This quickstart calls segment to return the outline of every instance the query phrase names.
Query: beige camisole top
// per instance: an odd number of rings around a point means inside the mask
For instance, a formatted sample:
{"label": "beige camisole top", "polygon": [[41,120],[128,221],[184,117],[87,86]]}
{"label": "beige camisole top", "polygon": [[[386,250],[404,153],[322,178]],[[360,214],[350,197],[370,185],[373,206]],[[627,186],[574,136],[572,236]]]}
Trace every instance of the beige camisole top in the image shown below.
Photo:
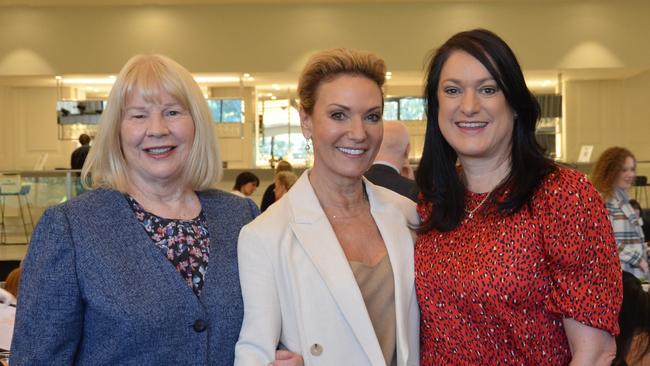
{"label": "beige camisole top", "polygon": [[394,282],[393,274],[389,256],[385,255],[380,262],[371,267],[359,262],[349,261],[350,265],[362,294],[370,318],[385,359],[388,366],[396,366],[396,324]]}

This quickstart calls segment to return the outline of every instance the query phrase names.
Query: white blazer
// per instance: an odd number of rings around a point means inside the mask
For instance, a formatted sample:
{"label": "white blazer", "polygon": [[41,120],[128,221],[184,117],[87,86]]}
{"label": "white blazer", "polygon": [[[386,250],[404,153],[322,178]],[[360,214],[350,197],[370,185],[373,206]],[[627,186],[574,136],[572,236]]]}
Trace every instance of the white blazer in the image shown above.
{"label": "white blazer", "polygon": [[[279,343],[284,347],[303,356],[306,366],[316,365],[331,366],[345,365],[364,366],[382,366],[386,364],[363,298],[347,259],[321,206],[305,172],[287,194],[241,231],[238,244],[239,269],[244,305],[244,320],[235,352],[235,366],[266,365],[275,359],[275,351]],[[410,366],[419,364],[419,312],[414,285],[414,240],[408,225],[418,223],[415,205],[412,201],[389,190],[375,185],[364,179],[372,215],[385,243],[393,270],[395,293],[397,366]]]}

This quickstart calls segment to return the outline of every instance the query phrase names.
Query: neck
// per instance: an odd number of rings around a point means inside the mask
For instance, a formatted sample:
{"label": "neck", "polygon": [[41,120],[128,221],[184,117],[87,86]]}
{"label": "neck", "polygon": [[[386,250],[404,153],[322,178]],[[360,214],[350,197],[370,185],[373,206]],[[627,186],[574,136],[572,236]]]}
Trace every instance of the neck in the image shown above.
{"label": "neck", "polygon": [[143,208],[152,213],[162,217],[174,219],[191,219],[197,216],[200,211],[200,204],[195,192],[191,188],[174,185],[140,184],[134,183],[129,185],[126,192],[134,198]]}
{"label": "neck", "polygon": [[309,172],[309,180],[321,204],[324,208],[333,207],[345,209],[350,209],[362,205],[366,202],[363,185],[361,177],[357,179],[342,180],[337,182],[327,179],[322,179],[316,171]]}
{"label": "neck", "polygon": [[491,160],[475,159],[462,158],[460,161],[462,165],[466,187],[472,192],[479,193],[491,192],[495,188],[504,180],[509,173],[511,164],[509,158],[503,158]]}

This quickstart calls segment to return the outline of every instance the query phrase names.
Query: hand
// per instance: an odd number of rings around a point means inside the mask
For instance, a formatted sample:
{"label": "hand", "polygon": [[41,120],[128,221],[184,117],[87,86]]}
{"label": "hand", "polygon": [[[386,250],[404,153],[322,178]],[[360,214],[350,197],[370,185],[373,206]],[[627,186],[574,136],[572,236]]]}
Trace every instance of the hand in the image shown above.
{"label": "hand", "polygon": [[638,263],[640,268],[645,274],[649,274],[650,271],[648,266],[648,262],[642,258]]}
{"label": "hand", "polygon": [[301,355],[296,354],[291,352],[287,350],[276,350],[276,360],[268,364],[268,366],[304,366],[304,361]]}

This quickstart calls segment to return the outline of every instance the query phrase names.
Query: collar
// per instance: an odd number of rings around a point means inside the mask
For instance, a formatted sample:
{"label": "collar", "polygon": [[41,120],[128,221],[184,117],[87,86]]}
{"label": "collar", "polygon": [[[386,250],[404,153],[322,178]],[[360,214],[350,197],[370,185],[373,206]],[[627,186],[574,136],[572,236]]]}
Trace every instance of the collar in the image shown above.
{"label": "collar", "polygon": [[387,166],[393,169],[399,174],[401,173],[401,170],[397,167],[394,165],[386,161],[381,160],[378,160],[374,161],[373,165],[377,165],[378,164]]}

